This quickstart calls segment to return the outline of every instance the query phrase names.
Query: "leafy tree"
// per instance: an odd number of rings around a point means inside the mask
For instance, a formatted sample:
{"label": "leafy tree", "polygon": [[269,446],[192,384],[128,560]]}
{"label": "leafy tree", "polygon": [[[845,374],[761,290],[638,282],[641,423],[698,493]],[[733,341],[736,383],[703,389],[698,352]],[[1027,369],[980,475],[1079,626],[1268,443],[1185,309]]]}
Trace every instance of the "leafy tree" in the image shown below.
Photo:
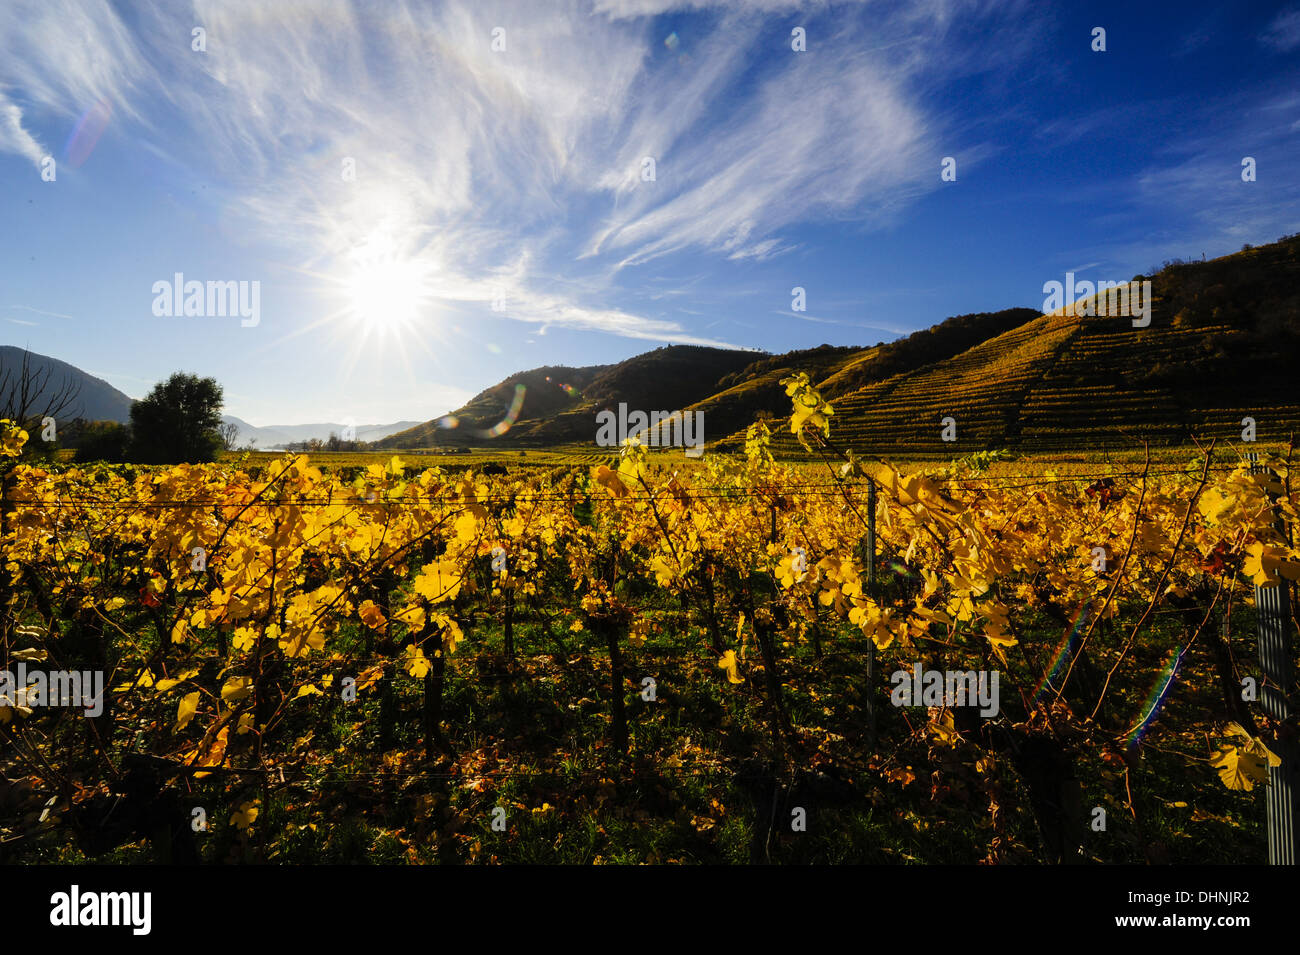
{"label": "leafy tree", "polygon": [[214,462],[223,445],[220,433],[223,390],[214,379],[179,372],[154,387],[147,397],[133,404],[131,411],[131,442],[129,456],[135,462],[153,464]]}
{"label": "leafy tree", "polygon": [[101,461],[112,463],[121,463],[127,460],[130,441],[130,431],[125,425],[112,421],[100,421],[88,422],[78,419],[68,430],[65,442],[68,446],[75,448],[75,458],[76,462]]}

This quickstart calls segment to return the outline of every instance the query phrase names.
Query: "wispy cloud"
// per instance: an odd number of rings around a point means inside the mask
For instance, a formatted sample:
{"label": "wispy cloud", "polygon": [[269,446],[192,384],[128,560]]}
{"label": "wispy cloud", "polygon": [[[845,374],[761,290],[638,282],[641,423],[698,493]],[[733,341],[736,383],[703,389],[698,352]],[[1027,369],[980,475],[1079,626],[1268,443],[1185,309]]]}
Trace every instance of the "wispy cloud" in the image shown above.
{"label": "wispy cloud", "polygon": [[1300,46],[1300,8],[1292,8],[1279,14],[1270,24],[1264,34],[1260,38],[1261,43],[1279,52],[1287,52]]}
{"label": "wispy cloud", "polygon": [[819,324],[825,324],[861,328],[879,331],[885,331],[898,336],[910,334],[911,329],[905,329],[895,325],[847,321],[816,316],[790,310],[774,310],[774,314]]}
{"label": "wispy cloud", "polygon": [[36,314],[65,319],[73,319],[74,316],[64,314],[40,309],[20,304],[4,306],[9,309],[22,310]]}
{"label": "wispy cloud", "polygon": [[[633,143],[644,143],[644,154],[657,158],[657,179],[625,191],[626,201],[610,217],[586,250],[590,256],[606,251],[623,252],[622,265],[634,264],[693,246],[737,257],[765,258],[779,247],[772,234],[797,222],[839,214],[882,222],[908,199],[919,193],[923,155],[934,150],[923,114],[906,96],[900,78],[866,56],[842,50],[821,52],[802,60],[794,55],[753,93],[750,109],[720,129],[704,130],[677,119],[678,129],[666,130],[661,116],[672,115],[666,103],[649,102],[634,124]],[[620,167],[634,170],[636,156],[624,153]],[[746,38],[733,36],[721,42],[743,48]]]}
{"label": "wispy cloud", "polygon": [[[799,248],[788,232],[802,223],[844,219],[869,227],[892,221],[910,201],[939,183],[933,172],[945,123],[926,106],[921,87],[977,61],[959,48],[930,42],[958,17],[1013,16],[1016,10],[977,0],[871,6],[872,50],[861,48],[860,4],[796,3],[783,0],[564,0],[543,4],[479,1],[271,4],[243,0],[195,0],[191,11],[172,3],[123,6],[83,0],[18,0],[0,7],[0,91],[21,90],[21,99],[0,99],[0,149],[36,161],[44,151],[28,120],[35,113],[75,118],[100,101],[110,103],[118,132],[209,182],[248,236],[297,248],[299,268],[324,275],[344,271],[354,250],[381,242],[396,256],[424,263],[437,299],[481,308],[501,296],[513,304],[501,314],[537,325],[593,330],[634,339],[711,344],[670,318],[642,314],[643,286],[626,270],[675,253],[698,252],[732,262],[763,262]],[[648,17],[666,12],[694,14],[671,51]],[[808,52],[792,52],[786,12],[808,27]],[[206,30],[206,52],[191,49],[191,30]],[[640,176],[647,155],[657,163],[653,182]]]}

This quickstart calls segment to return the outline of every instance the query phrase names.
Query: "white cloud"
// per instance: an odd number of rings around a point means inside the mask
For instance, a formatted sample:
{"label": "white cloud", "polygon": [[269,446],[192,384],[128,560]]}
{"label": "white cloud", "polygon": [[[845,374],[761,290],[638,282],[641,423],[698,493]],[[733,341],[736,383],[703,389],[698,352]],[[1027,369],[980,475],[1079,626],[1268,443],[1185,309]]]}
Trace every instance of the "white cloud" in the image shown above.
{"label": "white cloud", "polygon": [[[102,99],[113,107],[113,129],[211,183],[250,240],[289,247],[305,271],[336,274],[357,246],[379,240],[429,266],[437,296],[448,302],[488,303],[499,289],[516,304],[505,313],[530,324],[584,329],[647,340],[719,344],[627,304],[650,299],[628,279],[627,267],[688,249],[731,260],[764,261],[796,247],[786,232],[798,224],[840,217],[870,226],[890,221],[909,200],[939,183],[933,169],[943,125],[926,110],[919,87],[954,69],[973,69],[971,55],[937,39],[958,14],[1010,16],[994,3],[937,1],[874,7],[870,23],[856,23],[860,4],[795,3],[784,0],[571,0],[534,4],[486,0],[278,3],[249,0],[195,0],[191,11],[171,2],[123,7],[100,0],[17,0],[0,6],[0,91],[19,91],[20,99],[0,97],[0,148],[36,161],[44,151],[28,122],[34,114],[74,118]],[[707,9],[671,53],[648,15]],[[768,14],[799,10],[809,17],[809,52],[796,54]],[[656,156],[657,181],[640,182],[639,161]],[[191,50],[192,27],[206,30],[207,52]],[[504,29],[505,52],[492,50],[493,29]],[[355,182],[340,175],[344,159],[355,160]]]}
{"label": "white cloud", "polygon": [[27,129],[22,124],[23,111],[0,92],[0,152],[7,152],[22,156],[38,166],[47,152]]}

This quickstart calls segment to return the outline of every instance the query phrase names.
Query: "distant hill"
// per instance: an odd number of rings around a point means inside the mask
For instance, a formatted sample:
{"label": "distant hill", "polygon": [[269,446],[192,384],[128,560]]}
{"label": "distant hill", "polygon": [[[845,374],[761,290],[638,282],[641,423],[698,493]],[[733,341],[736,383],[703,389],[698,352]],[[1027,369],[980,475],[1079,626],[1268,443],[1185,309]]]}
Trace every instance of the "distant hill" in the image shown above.
{"label": "distant hill", "polygon": [[[508,442],[514,444],[531,427],[579,406],[583,401],[582,393],[599,374],[612,366],[579,367],[549,366],[517,373],[476,395],[467,404],[448,415],[415,426],[380,441],[381,447],[398,449],[455,446],[497,440],[509,434]],[[516,399],[522,401],[512,427],[497,435],[492,434],[508,416]]]}
{"label": "distant hill", "polygon": [[[284,448],[288,444],[314,439],[327,440],[331,434],[343,436],[348,425],[344,423],[321,423],[297,425],[273,425],[258,427],[232,415],[222,415],[222,421],[235,424],[237,428],[237,444],[241,447],[251,445],[258,450],[271,450]],[[417,421],[402,421],[389,424],[353,424],[355,441],[373,442],[418,425]]]}
{"label": "distant hill", "polygon": [[[994,313],[959,316],[895,342],[871,348],[821,346],[778,355],[692,346],[667,346],[611,366],[545,368],[519,373],[488,389],[455,413],[379,442],[381,447],[404,448],[456,445],[492,445],[504,447],[532,447],[594,442],[596,413],[625,402],[630,410],[656,411],[703,410],[706,434],[720,438],[745,428],[758,417],[788,414],[789,400],[778,381],[801,370],[822,383],[828,400],[853,391],[865,383],[958,353],[971,345],[1037,317],[1038,311],[1023,308]],[[494,436],[486,430],[506,417],[518,385],[526,390],[519,416],[506,432]]]}
{"label": "distant hill", "polygon": [[[1134,329],[1130,317],[1093,317],[1023,308],[956,316],[891,343],[865,348],[823,346],[776,355],[681,346],[658,349],[613,366],[542,368],[516,374],[480,394],[456,413],[382,439],[380,447],[413,448],[454,445],[537,447],[595,443],[595,413],[625,400],[632,411],[702,410],[710,447],[736,450],[748,425],[758,417],[786,418],[791,405],[778,381],[791,373],[806,372],[834,407],[832,436],[860,453],[956,456],[988,448],[1097,450],[1106,447],[1189,443],[1194,435],[1239,441],[1242,417],[1255,417],[1260,440],[1285,440],[1300,424],[1300,236],[1208,261],[1170,263],[1148,278],[1152,284],[1151,325]],[[957,419],[957,442],[941,441],[941,418]],[[778,449],[798,448],[786,429],[774,428]],[[509,410],[517,395],[523,399],[512,422]]]}
{"label": "distant hill", "polygon": [[[68,421],[79,417],[91,420],[104,420],[127,423],[133,399],[104,381],[58,359],[34,353],[27,353],[32,380],[42,377],[44,386],[28,403],[30,413],[39,413],[45,410],[46,402],[53,394],[68,385],[77,392],[75,399],[64,412],[56,417]],[[0,409],[9,407],[21,374],[24,349],[13,346],[0,346]]]}
{"label": "distant hill", "polygon": [[[613,365],[580,367],[544,367],[513,375],[476,396],[462,408],[449,415],[384,439],[379,446],[393,449],[492,444],[507,447],[539,447],[594,442],[595,414],[604,409],[616,410],[619,403],[648,411],[673,411],[712,395],[719,387],[721,379],[753,362],[755,353],[698,346],[666,346]],[[510,420],[513,401],[521,401],[515,420]]]}
{"label": "distant hill", "polygon": [[[50,395],[68,387],[77,390],[76,398],[59,417],[63,422],[79,418],[95,421],[129,422],[131,406],[134,400],[107,383],[64,361],[35,353],[28,353],[29,376],[34,380],[43,375],[44,389],[27,403],[34,413],[42,412]],[[342,435],[346,425],[342,423],[327,423],[257,427],[233,416],[223,414],[223,420],[234,423],[238,429],[238,443],[242,446],[254,441],[258,450],[281,448],[285,444],[318,438],[325,441],[331,433]],[[6,406],[21,374],[24,350],[13,346],[0,346],[0,410]],[[354,426],[356,441],[373,442],[417,425],[417,421],[400,421],[390,424],[359,424]]]}

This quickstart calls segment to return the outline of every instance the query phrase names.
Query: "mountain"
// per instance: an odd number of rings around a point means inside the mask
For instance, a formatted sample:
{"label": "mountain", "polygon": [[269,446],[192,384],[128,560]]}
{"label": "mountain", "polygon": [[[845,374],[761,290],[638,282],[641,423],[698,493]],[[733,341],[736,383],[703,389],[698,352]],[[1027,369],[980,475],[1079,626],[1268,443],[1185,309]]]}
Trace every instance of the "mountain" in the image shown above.
{"label": "mountain", "polygon": [[560,366],[539,368],[515,374],[477,395],[460,410],[382,440],[379,447],[401,449],[464,445],[515,447],[538,447],[594,442],[595,414],[625,402],[631,410],[673,411],[712,395],[719,387],[722,379],[753,362],[755,353],[698,346],[666,346],[616,364],[576,368]]}
{"label": "mountain", "polygon": [[[254,426],[234,416],[222,415],[222,421],[237,425],[237,445],[243,447],[251,445],[258,450],[270,450],[283,449],[286,445],[313,439],[327,440],[331,434],[342,437],[349,426],[344,423],[326,423],[295,425],[273,425],[261,427]],[[402,421],[390,424],[360,424],[352,425],[355,441],[374,442],[417,425],[417,421]]]}
{"label": "mountain", "polygon": [[[1259,441],[1284,441],[1300,424],[1300,234],[1209,261],[1172,261],[1151,275],[1134,277],[1151,283],[1150,324],[1138,329],[1127,316],[1092,316],[1061,309],[1046,315],[1028,307],[956,316],[891,343],[865,348],[821,347],[774,355],[677,346],[639,355],[616,366],[546,368],[520,373],[484,391],[457,413],[388,437],[379,446],[397,448],[463,445],[522,447],[594,444],[596,412],[625,401],[631,411],[701,410],[710,448],[738,450],[746,427],[758,417],[785,419],[791,404],[778,380],[805,371],[834,408],[832,438],[862,454],[959,456],[983,449],[1079,450],[1190,443],[1194,436],[1239,442],[1245,416],[1256,419]],[[786,428],[773,427],[776,448],[794,452],[798,447]],[[957,441],[941,441],[942,418],[956,420]],[[518,394],[522,400],[511,422],[511,405]]]}
{"label": "mountain", "polygon": [[127,423],[133,399],[104,381],[58,359],[29,352],[14,346],[0,346],[0,415],[16,413],[15,402],[20,402],[23,361],[26,354],[29,382],[41,385],[26,401],[27,415],[43,414],[48,408],[49,401],[59,392],[71,392],[76,394],[63,410],[54,416],[61,422],[79,418]]}
{"label": "mountain", "polygon": [[[1012,309],[1001,312],[956,317],[900,340],[871,348],[822,346],[776,355],[694,346],[669,346],[634,357],[614,366],[549,367],[518,373],[479,394],[461,410],[380,442],[382,448],[412,448],[452,445],[490,445],[504,447],[538,447],[594,442],[596,413],[626,403],[629,410],[656,411],[703,410],[706,435],[721,437],[745,428],[760,415],[775,416],[789,410],[789,400],[778,380],[801,371],[826,384],[825,398],[839,397],[878,377],[916,368],[929,361],[955,354],[976,342],[1039,316],[1034,309]],[[520,412],[508,429],[494,436],[488,429],[509,418],[511,402],[523,387]]]}

